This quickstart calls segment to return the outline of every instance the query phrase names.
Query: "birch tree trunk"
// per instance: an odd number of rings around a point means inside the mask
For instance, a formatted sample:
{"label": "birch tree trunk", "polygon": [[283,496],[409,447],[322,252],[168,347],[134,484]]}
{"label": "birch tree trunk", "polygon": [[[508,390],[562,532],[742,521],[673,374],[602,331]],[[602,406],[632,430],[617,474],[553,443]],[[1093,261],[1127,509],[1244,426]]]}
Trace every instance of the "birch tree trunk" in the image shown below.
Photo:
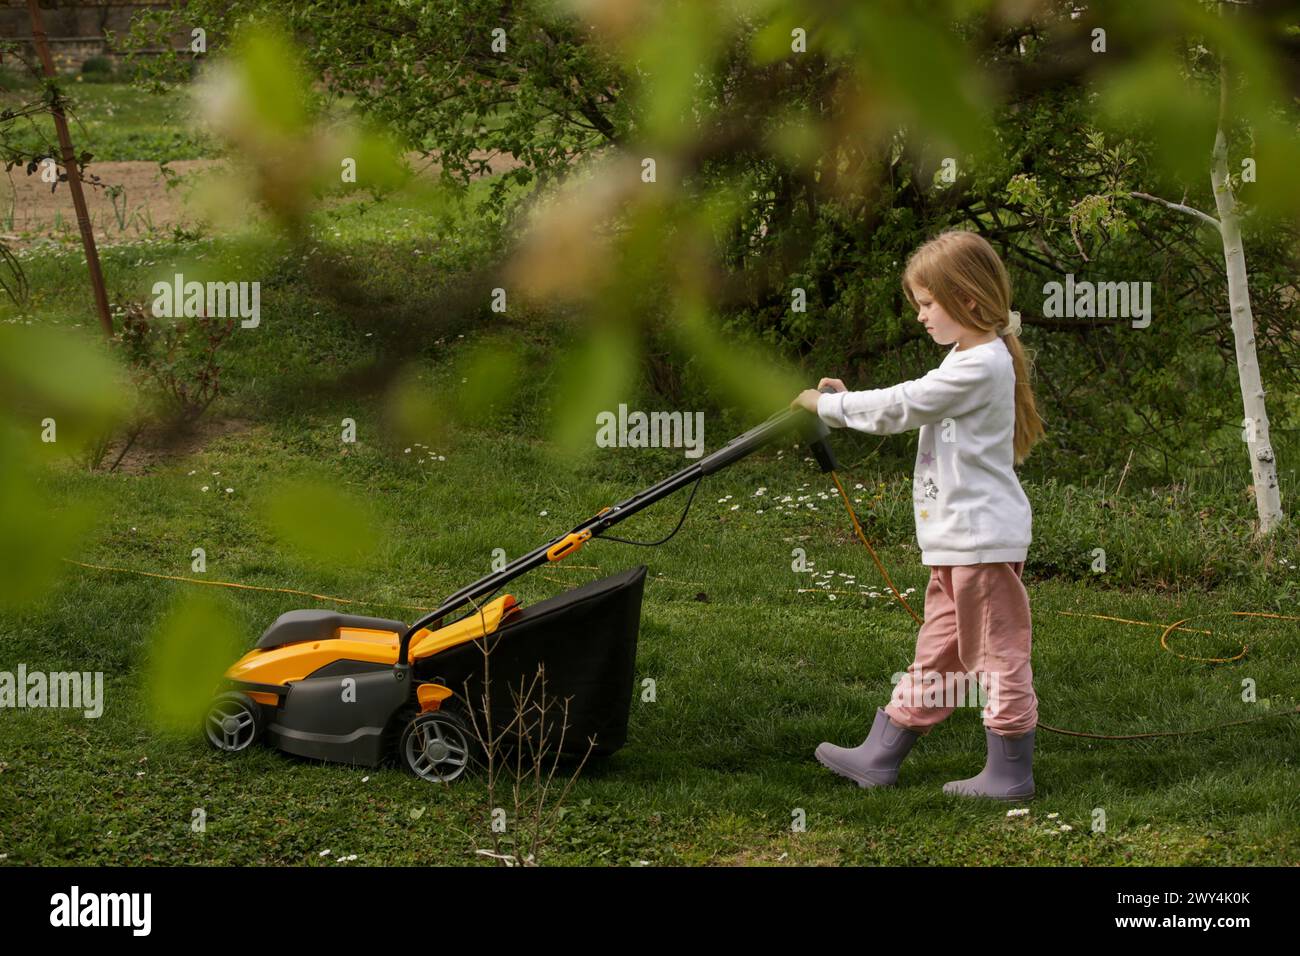
{"label": "birch tree trunk", "polygon": [[[1243,433],[1249,452],[1258,516],[1257,536],[1266,534],[1283,520],[1275,457],[1269,438],[1269,425],[1257,356],[1254,324],[1237,203],[1229,182],[1226,134],[1229,77],[1226,63],[1221,56],[1219,114],[1212,160],[1211,176],[1225,258],[1230,313],[1244,414]],[[1289,175],[1290,171],[1273,170],[1271,175]]]}

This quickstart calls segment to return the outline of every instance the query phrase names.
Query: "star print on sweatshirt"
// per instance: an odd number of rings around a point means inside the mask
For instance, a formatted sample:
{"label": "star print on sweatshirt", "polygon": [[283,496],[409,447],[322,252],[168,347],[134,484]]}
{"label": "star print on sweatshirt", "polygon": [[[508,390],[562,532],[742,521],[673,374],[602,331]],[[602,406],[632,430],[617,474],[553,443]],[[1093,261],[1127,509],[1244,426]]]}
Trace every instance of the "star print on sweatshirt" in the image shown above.
{"label": "star print on sweatshirt", "polygon": [[919,429],[913,488],[916,536],[924,565],[954,565],[1025,561],[1032,536],[1032,509],[1013,469],[1015,375],[1011,357],[1003,338],[961,350],[953,346],[939,366],[922,377],[885,388],[822,394],[818,400],[818,415],[827,425],[875,434],[893,434]]}

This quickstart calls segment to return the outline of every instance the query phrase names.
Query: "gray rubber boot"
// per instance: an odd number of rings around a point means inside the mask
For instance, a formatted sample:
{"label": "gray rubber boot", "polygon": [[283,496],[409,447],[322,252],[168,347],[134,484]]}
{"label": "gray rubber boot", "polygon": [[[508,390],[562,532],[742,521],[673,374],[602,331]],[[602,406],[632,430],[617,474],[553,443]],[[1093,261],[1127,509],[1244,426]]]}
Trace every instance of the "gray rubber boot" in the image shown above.
{"label": "gray rubber boot", "polygon": [[945,783],[942,791],[947,794],[1007,800],[1026,800],[1034,797],[1035,787],[1032,771],[1035,731],[1031,730],[1018,738],[1010,738],[997,734],[985,728],[987,751],[986,766],[976,777]]}
{"label": "gray rubber boot", "polygon": [[844,748],[825,742],[818,746],[815,753],[817,760],[832,771],[855,781],[862,787],[893,786],[897,779],[899,766],[921,734],[895,725],[883,709],[878,708],[868,738],[856,748]]}

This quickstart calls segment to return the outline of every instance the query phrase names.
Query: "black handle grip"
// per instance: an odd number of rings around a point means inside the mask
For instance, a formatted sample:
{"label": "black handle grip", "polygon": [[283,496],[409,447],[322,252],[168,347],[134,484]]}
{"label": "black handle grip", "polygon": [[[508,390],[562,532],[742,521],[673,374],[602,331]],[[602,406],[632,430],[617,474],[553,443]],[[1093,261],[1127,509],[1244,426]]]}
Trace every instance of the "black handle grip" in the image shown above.
{"label": "black handle grip", "polygon": [[[805,431],[805,440],[813,454],[822,472],[827,473],[838,470],[839,464],[834,452],[828,441],[830,430],[815,414],[812,421]],[[828,385],[818,390],[825,394],[832,394],[837,391]]]}

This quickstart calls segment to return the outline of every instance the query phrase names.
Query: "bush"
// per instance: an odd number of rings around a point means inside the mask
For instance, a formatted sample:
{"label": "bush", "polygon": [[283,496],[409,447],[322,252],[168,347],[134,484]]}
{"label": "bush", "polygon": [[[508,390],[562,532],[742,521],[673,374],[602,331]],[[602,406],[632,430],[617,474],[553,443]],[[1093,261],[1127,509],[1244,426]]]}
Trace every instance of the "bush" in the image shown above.
{"label": "bush", "polygon": [[106,56],[92,56],[82,63],[81,73],[89,78],[105,79],[111,77],[114,71],[113,62]]}
{"label": "bush", "polygon": [[148,391],[164,416],[177,423],[188,424],[197,419],[222,392],[221,369],[217,354],[234,329],[235,319],[202,316],[180,320],[153,319],[144,308],[135,303],[121,308],[122,318],[117,340],[139,385]]}

